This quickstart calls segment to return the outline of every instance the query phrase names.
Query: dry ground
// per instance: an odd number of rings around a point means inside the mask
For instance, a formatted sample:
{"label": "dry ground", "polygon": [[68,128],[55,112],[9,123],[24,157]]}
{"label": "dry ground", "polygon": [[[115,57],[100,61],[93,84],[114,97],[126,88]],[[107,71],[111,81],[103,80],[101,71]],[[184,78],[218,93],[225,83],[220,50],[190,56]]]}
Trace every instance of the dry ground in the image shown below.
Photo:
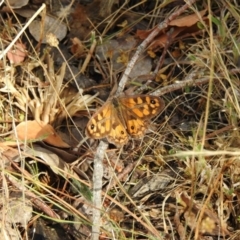
{"label": "dry ground", "polygon": [[[163,1],[153,0],[139,1],[107,0],[81,1],[56,0],[52,1],[1,1],[0,30],[0,115],[1,201],[1,239],[79,239],[202,239],[240,239],[240,147],[239,123],[240,115],[240,28],[240,6],[238,1],[191,1],[188,6],[183,0]],[[157,107],[157,113],[145,118],[135,109],[148,110]],[[123,132],[127,134],[127,139],[122,145],[117,142]],[[91,115],[94,119],[89,126],[87,136],[85,129]],[[118,96],[111,102],[104,103],[117,92]],[[131,127],[137,129],[135,138],[131,132]],[[155,96],[153,101],[148,102],[151,93]],[[160,107],[149,105],[160,101]],[[134,124],[128,127],[128,120],[132,120]],[[122,126],[123,130],[119,131],[117,126]],[[103,110],[97,111],[104,104]],[[123,105],[124,100],[128,105]]]}

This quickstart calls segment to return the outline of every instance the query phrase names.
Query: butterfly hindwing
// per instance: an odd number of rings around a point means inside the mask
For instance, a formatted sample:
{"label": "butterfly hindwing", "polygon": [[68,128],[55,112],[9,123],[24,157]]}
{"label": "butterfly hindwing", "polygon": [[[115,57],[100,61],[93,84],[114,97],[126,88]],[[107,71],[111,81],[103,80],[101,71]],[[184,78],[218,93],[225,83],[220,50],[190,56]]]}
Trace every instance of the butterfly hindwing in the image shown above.
{"label": "butterfly hindwing", "polygon": [[122,115],[126,124],[127,130],[127,131],[130,135],[134,137],[141,138],[143,137],[148,127],[149,120],[156,115],[161,112],[165,105],[162,99],[158,97],[147,95],[134,95],[136,96],[127,97],[123,97],[119,98],[119,105],[123,106],[121,110],[122,110]]}
{"label": "butterfly hindwing", "polygon": [[133,112],[131,113],[137,117],[135,118],[146,119],[151,119],[162,111],[165,105],[163,100],[160,98],[156,96],[146,95],[137,95],[133,96],[121,97],[119,99],[120,105],[122,105],[126,110]]}
{"label": "butterfly hindwing", "polygon": [[110,142],[118,146],[120,146],[126,144],[128,141],[128,135],[125,127],[119,118],[119,116],[116,109],[113,109],[114,113],[112,117],[112,128],[107,138],[109,142]]}

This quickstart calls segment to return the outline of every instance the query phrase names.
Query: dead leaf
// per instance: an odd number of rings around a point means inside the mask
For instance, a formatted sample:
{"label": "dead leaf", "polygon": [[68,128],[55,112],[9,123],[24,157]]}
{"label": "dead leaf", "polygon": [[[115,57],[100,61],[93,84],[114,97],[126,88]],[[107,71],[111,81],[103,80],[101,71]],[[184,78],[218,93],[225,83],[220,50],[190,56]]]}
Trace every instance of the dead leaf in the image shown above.
{"label": "dead leaf", "polygon": [[156,175],[151,177],[147,177],[141,178],[137,184],[133,187],[130,189],[129,194],[132,198],[140,198],[147,195],[147,194],[152,193],[158,191],[158,192],[162,190],[171,183],[172,179],[171,175],[173,175],[173,172],[169,170],[166,170]]}
{"label": "dead leaf", "polygon": [[28,121],[20,123],[16,128],[16,131],[18,139],[22,141],[43,141],[54,146],[66,148],[67,148],[71,147],[61,139],[57,134],[51,125],[47,124],[42,121],[38,121],[34,120],[32,121]]}
{"label": "dead leaf", "polygon": [[26,46],[22,43],[19,42],[15,44],[13,48],[11,48],[11,50],[7,52],[7,56],[9,60],[12,64],[18,64],[24,61],[25,57],[27,56],[26,51],[25,52]]}
{"label": "dead leaf", "polygon": [[[92,26],[97,26],[102,18],[99,11],[103,1],[97,0],[96,0],[86,5],[80,4],[76,5],[73,12],[72,11],[71,17],[72,21],[70,23],[70,36],[80,38],[78,39],[84,40],[89,38],[91,33],[91,31],[95,28]],[[91,19],[91,21],[88,20]]]}
{"label": "dead leaf", "polygon": [[109,211],[109,215],[110,219],[111,219],[116,222],[120,222],[124,220],[124,214],[121,210],[117,208],[114,208]]}
{"label": "dead leaf", "polygon": [[[19,151],[17,149],[6,146],[5,147],[4,145],[3,150],[1,150],[1,158],[3,159],[0,159],[5,161],[5,162],[10,160],[11,163],[11,161],[18,162],[20,160],[19,157]],[[2,148],[1,144],[0,147]]]}
{"label": "dead leaf", "polygon": [[[135,48],[137,43],[136,39],[132,36],[128,35],[125,35],[124,38],[112,39],[103,43],[102,45],[98,45],[96,48],[96,54],[98,55],[99,59],[102,63],[106,62],[106,59],[110,59],[112,63],[113,71],[117,73],[121,71],[125,68],[128,63],[129,58],[130,59]],[[150,73],[151,71],[152,65],[152,61],[150,57],[145,55],[141,55],[138,60],[134,65],[129,75],[130,78],[133,79],[137,78],[142,75],[146,75]]]}
{"label": "dead leaf", "polygon": [[68,152],[65,150],[64,149],[53,146],[51,146],[42,142],[41,145],[42,146],[46,149],[47,149],[52,152],[56,154],[62,159],[63,159],[63,161],[67,163],[71,163],[75,161],[76,161],[79,156],[71,152]]}
{"label": "dead leaf", "polygon": [[82,57],[83,53],[84,53],[85,49],[84,45],[83,45],[81,40],[75,37],[76,38],[71,39],[72,43],[71,49],[71,53],[77,58],[78,58]]}
{"label": "dead leaf", "polygon": [[29,7],[26,6],[26,7],[19,9],[14,10],[15,13],[25,18],[30,18],[34,15],[35,11]]}
{"label": "dead leaf", "polygon": [[126,20],[125,20],[121,23],[116,25],[119,27],[122,27],[123,28],[127,26],[128,25],[128,21]]}
{"label": "dead leaf", "polygon": [[61,171],[67,173],[67,166],[64,161],[60,158],[54,153],[50,151],[49,150],[39,146],[37,144],[33,144],[32,146],[25,150],[26,153],[35,157],[41,158],[43,161],[47,163],[54,173],[59,174],[59,169],[63,170]]}
{"label": "dead leaf", "polygon": [[1,209],[0,218],[1,222],[7,222],[13,224],[19,224],[19,222],[22,226],[26,226],[24,225],[29,222],[32,216],[32,209],[33,211],[32,205],[29,199],[23,197],[21,192],[12,191],[8,199],[7,205],[2,201],[4,201],[3,197],[0,201],[2,206],[6,206]]}
{"label": "dead leaf", "polygon": [[67,32],[67,28],[65,24],[61,22],[57,19],[53,17],[47,15],[44,20],[44,28],[42,22],[43,21],[35,20],[30,24],[29,29],[29,30],[31,34],[35,39],[37,42],[42,41],[42,43],[46,43],[46,37],[48,33],[51,33],[55,35],[57,39],[61,41],[66,36]]}
{"label": "dead leaf", "polygon": [[[181,38],[185,38],[184,37],[199,31],[199,27],[198,29],[197,24],[199,22],[201,18],[199,17],[203,17],[206,13],[207,11],[206,9],[201,11],[197,14],[196,13],[176,19],[173,20],[169,23],[167,28],[162,30],[152,43],[151,45],[150,45],[152,49],[161,48],[163,48],[167,42],[169,38],[169,36],[165,33],[168,32],[170,27],[174,27],[170,35],[171,41],[172,41],[177,37],[181,36]],[[136,36],[141,39],[144,39],[148,37],[148,35],[154,31],[156,27],[148,31],[142,30],[137,30]]]}
{"label": "dead leaf", "polygon": [[208,9],[206,9],[201,11],[197,13],[196,13],[186,16],[176,19],[172,20],[169,24],[169,26],[185,27],[189,27],[194,25],[202,19],[199,17],[203,17],[206,14],[207,10]]}

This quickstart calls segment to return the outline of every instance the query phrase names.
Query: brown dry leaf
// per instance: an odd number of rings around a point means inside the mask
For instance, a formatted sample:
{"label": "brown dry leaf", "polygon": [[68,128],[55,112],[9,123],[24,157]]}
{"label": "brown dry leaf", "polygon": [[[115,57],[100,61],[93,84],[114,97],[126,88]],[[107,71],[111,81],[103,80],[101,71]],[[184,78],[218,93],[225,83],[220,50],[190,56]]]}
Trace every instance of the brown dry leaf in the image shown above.
{"label": "brown dry leaf", "polygon": [[125,20],[121,23],[116,25],[119,27],[122,27],[123,28],[127,26],[128,25],[128,21],[126,20]]}
{"label": "brown dry leaf", "polygon": [[46,144],[44,142],[40,145],[44,147],[44,149],[47,149],[53,153],[54,153],[62,159],[63,159],[63,161],[67,163],[71,163],[75,161],[76,161],[79,156],[71,152],[67,152],[67,151],[61,148],[60,148]]}
{"label": "brown dry leaf", "polygon": [[[133,36],[129,35],[125,35],[124,38],[112,39],[103,43],[102,45],[98,45],[96,48],[96,54],[97,54],[100,61],[104,64],[108,58],[112,63],[112,69],[115,73],[119,73],[120,71],[124,70],[128,61],[131,57],[134,50],[137,44],[136,40]],[[134,65],[129,75],[130,78],[133,79],[137,78],[142,75],[146,75],[150,73],[152,68],[152,62],[150,57],[145,55],[141,55],[138,60]]]}
{"label": "brown dry leaf", "polygon": [[195,25],[201,18],[199,17],[203,17],[206,14],[207,10],[208,9],[206,9],[199,12],[198,11],[198,14],[195,13],[187,16],[184,16],[184,17],[172,20],[169,24],[170,26],[185,27],[189,27]]}
{"label": "brown dry leaf", "polygon": [[156,58],[156,56],[155,52],[153,52],[150,48],[147,52],[149,57],[150,56],[152,58]]}
{"label": "brown dry leaf", "polygon": [[19,42],[14,45],[14,46],[11,50],[7,52],[7,56],[9,60],[12,64],[18,64],[24,61],[24,60],[26,56],[27,55],[25,50],[26,48],[26,46],[22,43]]}
{"label": "brown dry leaf", "polygon": [[[156,47],[158,47],[163,48],[167,42],[169,38],[166,34],[162,34],[164,35],[161,35],[150,45],[152,49],[156,49]],[[171,32],[171,39],[175,39],[176,37],[180,35],[180,33],[184,31],[187,28],[183,27],[179,27],[174,28],[173,32]]]}
{"label": "brown dry leaf", "polygon": [[54,173],[59,174],[61,173],[60,169],[62,172],[66,172],[67,174],[68,170],[67,166],[65,163],[60,157],[51,151],[36,144],[32,144],[31,149],[30,147],[26,149],[25,148],[25,153],[26,153],[32,156],[40,158],[45,162],[47,163]]}
{"label": "brown dry leaf", "polygon": [[42,121],[38,121],[34,120],[32,121],[28,121],[20,123],[16,128],[17,135],[19,140],[26,141],[24,140],[31,141],[39,141],[43,140],[45,142],[54,146],[66,148],[70,147],[67,143],[63,142],[63,141],[57,134],[51,125],[47,124]]}
{"label": "brown dry leaf", "polygon": [[0,159],[5,161],[5,162],[10,160],[11,163],[11,161],[15,161],[15,162],[19,160],[19,151],[17,149],[2,145],[2,143],[0,143],[1,153],[1,158],[3,159]]}
{"label": "brown dry leaf", "polygon": [[156,175],[150,177],[148,176],[140,179],[138,183],[136,183],[136,185],[129,190],[129,195],[133,198],[140,198],[147,195],[147,194],[157,192],[155,191],[161,192],[159,191],[164,191],[165,188],[170,185],[171,181],[173,181],[174,177],[173,176],[174,173],[172,171],[168,170],[165,170],[160,173]]}
{"label": "brown dry leaf", "polygon": [[[181,34],[181,36],[184,32],[186,34],[193,33],[199,31],[199,27],[198,29],[197,24],[199,22],[200,18],[199,16],[203,17],[206,13],[207,11],[206,9],[201,11],[197,14],[196,13],[176,19],[171,21],[168,26],[173,26],[174,28],[172,34],[171,32],[171,37],[172,41],[174,39]],[[151,45],[151,48],[155,49],[156,47],[160,47],[160,48],[164,47],[166,43],[168,38],[169,38],[166,33],[168,31],[167,29],[163,29],[156,39]],[[146,31],[144,30],[138,30],[136,34],[136,36],[140,38],[140,39],[144,39],[147,38],[150,33],[155,30],[156,26],[155,28]]]}
{"label": "brown dry leaf", "polygon": [[[29,222],[32,217],[33,213],[33,209],[31,201],[27,198],[23,198],[22,193],[17,191],[12,191],[8,197],[8,203],[7,207],[1,208],[0,217],[0,219],[1,223],[6,222],[13,224],[20,224],[23,226],[27,223]],[[1,199],[1,205],[5,204],[3,199]]]}
{"label": "brown dry leaf", "polygon": [[45,142],[54,146],[64,148],[69,148],[70,146],[62,140],[60,136],[56,133],[51,125],[46,125],[45,129],[48,129],[49,131],[53,131],[53,134],[48,137],[45,140],[44,138],[44,142]]}
{"label": "brown dry leaf", "polygon": [[14,10],[15,13],[25,18],[30,18],[34,15],[35,11],[26,6],[26,7],[19,9]]}
{"label": "brown dry leaf", "polygon": [[83,53],[84,53],[85,49],[84,45],[83,45],[81,40],[75,37],[72,39],[71,40],[72,44],[71,49],[71,53],[77,58],[78,58],[82,57]]}
{"label": "brown dry leaf", "polygon": [[20,239],[19,234],[13,226],[19,225],[20,226],[25,226],[29,222],[32,217],[33,213],[33,207],[31,202],[25,195],[24,199],[21,191],[15,191],[8,191],[8,194],[9,193],[7,197],[3,194],[1,194],[0,204],[2,206],[0,211],[1,231],[5,234],[0,234],[4,236],[3,238],[1,236],[1,239],[6,239],[16,240]]}
{"label": "brown dry leaf", "polygon": [[120,222],[124,220],[124,214],[121,210],[117,208],[114,208],[109,211],[109,215],[110,219],[111,219],[116,222]]}
{"label": "brown dry leaf", "polygon": [[120,56],[118,57],[116,61],[118,62],[116,63],[123,63],[123,65],[127,66],[129,59],[128,53],[127,55],[126,52],[120,52]]}
{"label": "brown dry leaf", "polygon": [[[14,162],[19,162],[20,160],[19,150],[8,146],[5,142],[0,142],[0,152],[1,166],[2,168],[10,170],[11,168],[11,163]],[[16,146],[16,143],[15,144]]]}

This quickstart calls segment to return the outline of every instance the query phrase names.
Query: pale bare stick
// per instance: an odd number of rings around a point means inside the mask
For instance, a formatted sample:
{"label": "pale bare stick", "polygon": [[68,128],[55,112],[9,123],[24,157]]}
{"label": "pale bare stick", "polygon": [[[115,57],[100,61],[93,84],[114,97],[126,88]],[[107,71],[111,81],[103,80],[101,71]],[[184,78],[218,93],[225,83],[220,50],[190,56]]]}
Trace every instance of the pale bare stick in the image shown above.
{"label": "pale bare stick", "polygon": [[129,75],[133,68],[137,60],[143,52],[152,41],[159,33],[159,32],[167,27],[169,23],[170,22],[178,16],[193,4],[196,0],[191,0],[183,6],[178,10],[171,14],[165,21],[161,22],[149,36],[139,45],[135,53],[128,64],[128,65],[119,83],[118,89],[116,95],[120,95],[123,91],[126,84],[129,78]]}
{"label": "pale bare stick", "polygon": [[102,203],[101,196],[102,186],[103,168],[103,164],[102,164],[105,153],[108,147],[108,144],[101,140],[96,151],[96,153],[94,159],[93,180],[93,220],[92,231],[92,235],[91,239],[94,240],[99,240],[100,229],[101,225],[101,215]]}
{"label": "pale bare stick", "polygon": [[[102,182],[103,172],[98,172],[103,168],[102,163],[105,153],[109,145],[102,141],[100,141],[99,145],[96,152],[94,159],[94,169],[93,186],[94,191],[93,198],[93,202],[94,208],[93,215],[92,238],[92,240],[99,240],[99,235],[101,223],[100,218],[101,220],[101,213],[100,209],[102,208],[101,196]],[[128,81],[129,75],[131,71],[137,60],[141,54],[147,47],[154,38],[160,31],[168,26],[169,22],[178,16],[183,12],[197,0],[191,0],[177,11],[170,15],[166,20],[159,24],[155,30],[146,38],[138,48],[136,52],[129,63],[120,81],[116,94],[116,96],[120,95],[123,91],[127,81]],[[98,178],[98,183],[97,181]]]}
{"label": "pale bare stick", "polygon": [[46,5],[43,3],[42,5],[37,11],[29,20],[21,30],[11,42],[8,47],[1,52],[0,56],[0,60],[2,59],[13,46],[23,33],[28,27],[32,22],[40,13],[42,10],[46,8]]}
{"label": "pale bare stick", "polygon": [[157,90],[150,94],[156,96],[161,96],[167,93],[172,92],[176,90],[178,90],[187,86],[193,86],[204,84],[208,82],[209,82],[209,77],[203,77],[205,78],[197,79],[193,78],[181,81],[178,81],[178,82],[167,86]]}

